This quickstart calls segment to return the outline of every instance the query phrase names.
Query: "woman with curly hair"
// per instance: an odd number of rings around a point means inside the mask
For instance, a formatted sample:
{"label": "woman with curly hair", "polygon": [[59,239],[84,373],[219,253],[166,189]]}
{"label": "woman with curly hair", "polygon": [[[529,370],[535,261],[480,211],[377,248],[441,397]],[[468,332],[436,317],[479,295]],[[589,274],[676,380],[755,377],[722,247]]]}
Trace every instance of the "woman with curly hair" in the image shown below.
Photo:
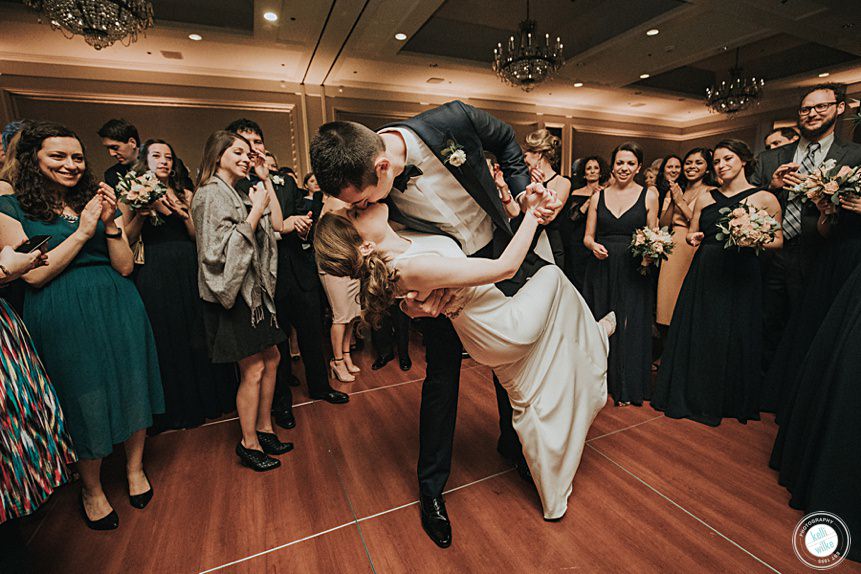
{"label": "woman with curly hair", "polygon": [[0,196],[0,243],[16,245],[30,237],[47,234],[47,264],[22,276],[28,286],[24,306],[24,317],[38,351],[55,386],[79,460],[78,469],[82,479],[81,510],[86,525],[97,530],[117,529],[120,519],[105,496],[100,479],[101,459],[112,452],[114,444],[125,443],[130,505],[144,509],[154,493],[142,465],[146,428],[152,424],[153,414],[163,412],[163,396],[154,340],[142,301],[129,277],[133,269],[132,253],[123,231],[112,188],[96,183],[87,165],[82,143],[73,131],[53,122],[37,122],[23,131],[16,151],[19,164],[15,196]]}

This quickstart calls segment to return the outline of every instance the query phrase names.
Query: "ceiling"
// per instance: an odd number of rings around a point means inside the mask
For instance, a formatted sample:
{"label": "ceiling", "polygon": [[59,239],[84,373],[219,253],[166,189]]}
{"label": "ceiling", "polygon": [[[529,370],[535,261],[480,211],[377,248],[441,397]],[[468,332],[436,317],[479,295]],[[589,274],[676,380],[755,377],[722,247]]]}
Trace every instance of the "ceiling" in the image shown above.
{"label": "ceiling", "polygon": [[[0,0],[0,73],[4,62],[50,64],[65,67],[70,75],[77,69],[98,70],[107,78],[118,68],[156,74],[170,72],[217,80],[271,80],[275,89],[288,89],[403,92],[434,98],[460,97],[523,103],[647,122],[684,126],[714,121],[701,102],[704,87],[727,77],[737,52],[744,71],[766,79],[766,98],[761,107],[785,107],[786,97],[796,87],[817,82],[819,73],[830,73],[829,80],[861,85],[861,2],[850,0],[553,0],[531,1],[531,16],[538,21],[538,32],[562,37],[567,60],[558,77],[529,94],[502,84],[488,68],[493,46],[511,33],[525,16],[527,2],[518,0],[154,0],[156,28],[130,47],[118,45],[97,52],[79,39],[67,40],[42,22],[18,0]],[[270,10],[281,16],[275,24],[264,20],[263,13]],[[202,34],[204,41],[190,41],[188,33]],[[396,31],[407,35],[406,42],[394,39]],[[651,27],[661,31],[656,37],[645,34]]]}

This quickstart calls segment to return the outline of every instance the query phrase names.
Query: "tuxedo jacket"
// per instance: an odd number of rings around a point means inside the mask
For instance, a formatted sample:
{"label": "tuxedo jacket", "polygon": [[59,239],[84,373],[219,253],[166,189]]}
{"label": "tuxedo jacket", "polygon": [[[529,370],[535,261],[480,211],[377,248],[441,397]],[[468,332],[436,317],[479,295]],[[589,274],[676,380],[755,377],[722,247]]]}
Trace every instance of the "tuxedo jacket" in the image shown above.
{"label": "tuxedo jacket", "polygon": [[[768,188],[772,177],[774,173],[780,165],[793,162],[799,143],[795,142],[774,149],[765,151],[759,156],[754,173],[750,179],[752,184]],[[835,138],[825,158],[835,160],[838,167],[843,165],[854,166],[861,164],[861,145],[854,143],[842,143]],[[811,202],[805,202],[802,208],[802,238],[806,241],[820,241],[820,237],[816,227],[816,222],[819,216],[818,208]],[[782,189],[771,191],[776,195],[784,211],[789,195],[789,191]]]}
{"label": "tuxedo jacket", "polygon": [[[513,196],[517,196],[530,182],[530,176],[513,129],[507,124],[486,112],[459,101],[453,101],[406,120],[387,125],[383,129],[395,127],[410,129],[428,146],[464,189],[490,218],[494,229],[491,254],[483,251],[479,254],[497,258],[504,250],[514,233],[485,160],[484,151],[494,153]],[[507,295],[511,295],[539,268],[546,263],[531,251],[513,280],[497,284]],[[390,218],[415,231],[434,234],[444,234],[438,227],[416,216],[402,213],[389,199]],[[451,141],[461,146],[466,154],[466,163],[457,167],[445,162],[441,151],[449,147]],[[402,193],[397,189],[392,189],[391,194]]]}

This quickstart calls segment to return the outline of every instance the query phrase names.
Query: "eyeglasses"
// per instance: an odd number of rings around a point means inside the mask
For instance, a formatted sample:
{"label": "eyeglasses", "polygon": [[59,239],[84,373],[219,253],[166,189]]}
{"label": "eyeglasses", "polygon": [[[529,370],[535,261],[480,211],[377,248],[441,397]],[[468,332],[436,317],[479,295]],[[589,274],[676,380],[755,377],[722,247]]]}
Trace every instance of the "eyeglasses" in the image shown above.
{"label": "eyeglasses", "polygon": [[802,106],[798,108],[798,116],[806,116],[810,114],[811,110],[815,110],[817,113],[821,114],[828,110],[831,105],[837,105],[838,101],[831,101],[833,102],[821,103],[811,106]]}

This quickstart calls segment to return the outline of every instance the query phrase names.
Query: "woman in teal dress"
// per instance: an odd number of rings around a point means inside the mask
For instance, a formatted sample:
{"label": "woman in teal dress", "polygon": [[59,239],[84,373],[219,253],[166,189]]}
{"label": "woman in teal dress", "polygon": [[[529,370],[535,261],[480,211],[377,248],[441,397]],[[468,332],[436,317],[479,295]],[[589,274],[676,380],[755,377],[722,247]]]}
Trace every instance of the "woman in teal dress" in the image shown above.
{"label": "woman in teal dress", "polygon": [[163,412],[163,397],[155,345],[144,307],[132,281],[127,278],[133,268],[133,256],[123,233],[114,193],[106,184],[97,185],[86,165],[82,144],[73,132],[55,123],[39,122],[23,131],[17,152],[20,169],[15,196],[0,196],[0,243],[16,245],[29,237],[49,235],[47,264],[23,276],[28,285],[24,306],[24,319],[59,397],[79,459],[78,468],[82,480],[81,509],[87,526],[101,530],[117,528],[119,519],[102,490],[100,478],[101,459],[111,453],[114,444],[125,442],[130,503],[138,509],[147,505],[153,493],[142,464],[146,428],[152,424],[153,414]]}

